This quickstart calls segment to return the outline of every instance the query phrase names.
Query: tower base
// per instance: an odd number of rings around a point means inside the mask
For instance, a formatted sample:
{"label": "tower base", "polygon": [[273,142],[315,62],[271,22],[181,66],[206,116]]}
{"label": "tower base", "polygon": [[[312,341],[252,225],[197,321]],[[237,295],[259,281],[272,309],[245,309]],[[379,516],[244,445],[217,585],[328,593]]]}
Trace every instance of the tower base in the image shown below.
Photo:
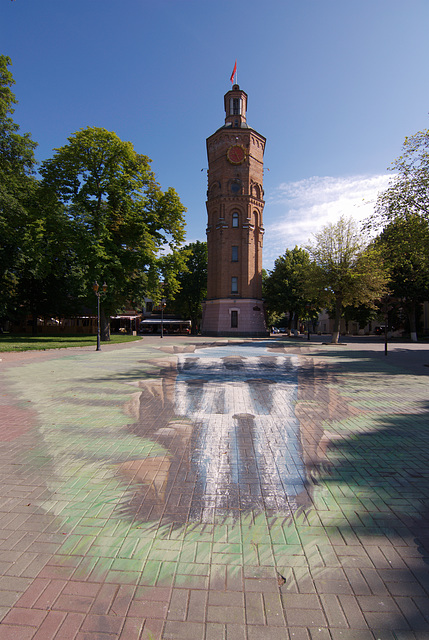
{"label": "tower base", "polygon": [[[206,300],[203,304],[203,312],[201,334],[206,336],[245,337],[265,337],[269,335],[266,325],[263,301],[255,299],[234,299],[228,298],[222,299]],[[231,326],[234,324],[238,326]]]}

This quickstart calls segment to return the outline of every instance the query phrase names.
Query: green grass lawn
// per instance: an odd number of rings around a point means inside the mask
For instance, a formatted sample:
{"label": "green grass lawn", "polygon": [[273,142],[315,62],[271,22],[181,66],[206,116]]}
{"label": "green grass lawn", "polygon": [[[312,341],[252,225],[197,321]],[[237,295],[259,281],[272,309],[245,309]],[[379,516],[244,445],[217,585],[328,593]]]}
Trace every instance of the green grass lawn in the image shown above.
{"label": "green grass lawn", "polygon": [[[93,335],[42,336],[32,336],[24,334],[0,334],[0,352],[38,350],[54,349],[76,347],[92,346],[96,347],[97,341],[97,336]],[[115,344],[134,341],[143,339],[141,337],[118,334],[113,334],[109,343],[101,343],[101,347],[105,344]]]}

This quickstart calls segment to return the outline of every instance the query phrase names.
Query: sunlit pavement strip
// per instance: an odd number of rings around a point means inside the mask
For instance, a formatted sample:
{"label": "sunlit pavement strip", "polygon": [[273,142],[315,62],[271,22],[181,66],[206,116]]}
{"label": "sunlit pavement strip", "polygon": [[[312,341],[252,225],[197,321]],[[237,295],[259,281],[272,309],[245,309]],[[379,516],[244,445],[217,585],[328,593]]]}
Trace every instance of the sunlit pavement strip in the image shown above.
{"label": "sunlit pavement strip", "polygon": [[391,358],[371,357],[371,344],[358,349],[279,339],[272,341],[210,341],[175,338],[143,340],[125,348],[65,351],[3,358],[0,405],[1,518],[0,541],[0,640],[108,640],[112,639],[261,640],[274,639],[405,640],[429,638],[428,510],[429,480],[428,368],[413,366],[400,366],[399,355]]}

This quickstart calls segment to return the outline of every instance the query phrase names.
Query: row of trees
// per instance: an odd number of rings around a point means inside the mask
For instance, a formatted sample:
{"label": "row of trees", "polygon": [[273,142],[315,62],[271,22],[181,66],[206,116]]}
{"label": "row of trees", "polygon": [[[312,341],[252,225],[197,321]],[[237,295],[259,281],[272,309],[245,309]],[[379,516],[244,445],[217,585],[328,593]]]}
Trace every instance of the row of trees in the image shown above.
{"label": "row of trees", "polygon": [[273,270],[265,280],[265,296],[267,308],[273,315],[271,319],[275,322],[285,311],[289,311],[289,324],[290,328],[301,319],[306,318],[315,320],[320,310],[326,308],[334,319],[333,342],[338,342],[341,318],[348,312],[348,317],[355,315],[352,310],[356,308],[356,315],[366,308],[369,317],[370,311],[387,292],[388,277],[385,271],[379,250],[373,245],[362,248],[362,236],[355,220],[342,217],[337,223],[325,226],[320,233],[315,234],[314,242],[304,249],[296,247],[292,250],[287,250],[283,256],[277,259]]}
{"label": "row of trees", "polygon": [[[130,142],[122,142],[115,133],[96,127],[83,129],[71,135],[66,145],[55,150],[54,156],[42,164],[36,177],[34,151],[37,146],[29,134],[21,134],[12,117],[16,100],[12,90],[14,82],[8,57],[0,57],[0,320],[32,316],[35,328],[38,315],[58,316],[81,312],[83,308],[95,306],[92,286],[95,280],[109,283],[103,302],[103,337],[108,338],[108,318],[128,305],[139,309],[147,296],[157,302],[163,295],[169,298],[169,308],[190,318],[195,332],[200,321],[201,303],[206,294],[207,244],[199,241],[183,247],[185,210],[173,188],[163,191],[156,180],[148,157],[137,153]],[[374,213],[365,228],[376,237],[368,241],[353,221],[343,218],[336,224],[325,227],[307,247],[288,250],[276,260],[274,268],[264,279],[264,295],[272,324],[287,311],[290,318],[316,317],[320,308],[327,308],[335,318],[334,341],[338,340],[340,317],[360,319],[365,325],[388,293],[398,301],[407,315],[412,339],[417,337],[416,320],[421,302],[429,298],[429,129],[406,139],[401,157],[392,165],[395,173],[387,190],[379,196]]]}
{"label": "row of trees", "polygon": [[13,319],[31,314],[35,325],[39,315],[66,315],[94,305],[93,284],[95,280],[109,284],[103,301],[104,339],[108,338],[108,318],[128,304],[140,308],[146,295],[157,301],[162,294],[160,282],[167,283],[169,295],[173,298],[181,286],[179,280],[187,271],[186,263],[192,250],[183,247],[185,209],[174,189],[162,190],[152,171],[149,158],[136,152],[131,143],[120,140],[117,135],[102,128],[92,127],[80,130],[69,137],[66,145],[56,150],[52,158],[43,162],[36,177],[34,152],[36,145],[29,134],[21,134],[12,116],[16,99],[12,91],[14,80],[9,69],[11,62],[7,56],[0,56],[0,319]]}
{"label": "row of trees", "polygon": [[[296,247],[277,259],[273,269],[264,279],[265,300],[273,324],[288,311],[289,320],[315,317],[320,309],[327,308],[334,319],[333,343],[338,341],[341,317],[357,320],[363,326],[386,306],[387,295],[396,302],[407,322],[412,340],[417,340],[417,323],[423,301],[429,300],[429,129],[405,139],[402,156],[393,163],[394,174],[386,191],[379,195],[374,213],[361,230],[353,219],[341,218],[338,223],[325,226],[305,249]],[[371,241],[366,232],[372,231]]]}

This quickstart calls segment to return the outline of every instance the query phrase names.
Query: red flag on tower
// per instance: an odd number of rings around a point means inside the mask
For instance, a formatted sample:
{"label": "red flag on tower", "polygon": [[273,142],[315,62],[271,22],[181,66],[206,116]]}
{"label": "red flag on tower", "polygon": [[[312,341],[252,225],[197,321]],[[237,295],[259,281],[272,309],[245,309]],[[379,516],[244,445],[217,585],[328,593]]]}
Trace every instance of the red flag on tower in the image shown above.
{"label": "red flag on tower", "polygon": [[237,59],[235,62],[233,71],[230,79],[231,83],[234,83],[234,78],[236,74],[237,70]]}

